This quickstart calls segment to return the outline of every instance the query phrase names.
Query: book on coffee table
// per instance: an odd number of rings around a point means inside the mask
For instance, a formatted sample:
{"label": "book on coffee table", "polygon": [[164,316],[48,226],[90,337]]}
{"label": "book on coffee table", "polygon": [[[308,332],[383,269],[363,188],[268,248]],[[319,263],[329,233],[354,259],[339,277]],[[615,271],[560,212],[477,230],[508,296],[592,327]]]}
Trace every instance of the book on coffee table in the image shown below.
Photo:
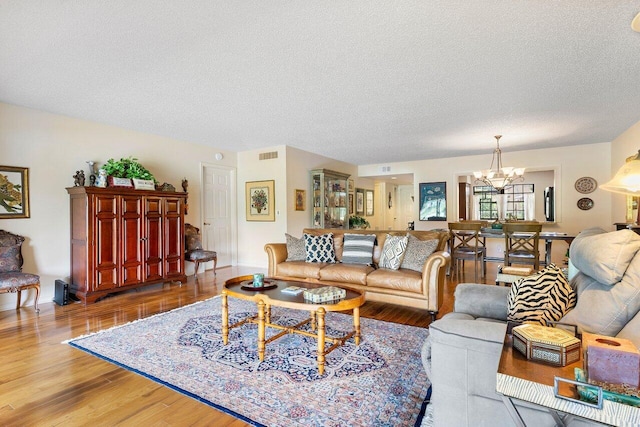
{"label": "book on coffee table", "polygon": [[297,295],[303,292],[306,289],[298,286],[290,286],[288,287],[283,289],[280,291],[287,294],[296,295]]}
{"label": "book on coffee table", "polygon": [[313,303],[319,303],[332,301],[336,301],[346,297],[346,290],[337,287],[331,286],[324,287],[312,289],[306,289],[304,292],[304,299]]}

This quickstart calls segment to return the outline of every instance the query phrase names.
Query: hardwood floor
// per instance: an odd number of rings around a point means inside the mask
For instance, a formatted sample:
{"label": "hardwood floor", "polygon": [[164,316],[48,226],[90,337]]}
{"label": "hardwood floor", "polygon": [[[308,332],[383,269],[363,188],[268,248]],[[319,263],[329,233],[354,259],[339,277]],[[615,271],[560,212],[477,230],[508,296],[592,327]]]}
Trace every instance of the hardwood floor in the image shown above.
{"label": "hardwood floor", "polygon": [[[219,269],[216,277],[211,270],[198,274],[198,281],[191,275],[185,285],[172,284],[156,285],[108,297],[95,304],[84,306],[79,303],[62,306],[49,302],[40,302],[41,311],[37,315],[31,307],[0,312],[0,425],[5,426],[153,426],[244,426],[248,424],[134,373],[61,343],[63,341],[166,311],[218,295],[225,280],[240,275],[253,273],[257,269],[230,267]],[[424,310],[406,308],[389,304],[368,302],[361,308],[361,316],[423,327],[430,324],[430,315]],[[460,280],[447,278],[444,302],[440,315],[452,310],[454,288]],[[468,263],[466,280],[473,281],[472,263]],[[488,267],[487,278],[495,278],[495,268]]]}

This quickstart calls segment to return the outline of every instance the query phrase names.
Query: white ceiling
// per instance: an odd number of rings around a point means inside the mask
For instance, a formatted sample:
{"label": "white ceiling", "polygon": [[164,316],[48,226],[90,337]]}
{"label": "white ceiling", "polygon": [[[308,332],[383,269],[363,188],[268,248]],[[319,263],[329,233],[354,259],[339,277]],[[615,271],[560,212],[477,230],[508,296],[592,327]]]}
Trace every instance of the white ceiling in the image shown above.
{"label": "white ceiling", "polygon": [[590,0],[372,0],[368,1],[178,0],[5,0],[0,3],[0,101],[235,151],[288,145],[359,165],[492,152],[497,132],[504,135],[501,144],[504,151],[611,141],[640,119],[640,34],[630,30],[631,21],[640,10],[640,1]]}

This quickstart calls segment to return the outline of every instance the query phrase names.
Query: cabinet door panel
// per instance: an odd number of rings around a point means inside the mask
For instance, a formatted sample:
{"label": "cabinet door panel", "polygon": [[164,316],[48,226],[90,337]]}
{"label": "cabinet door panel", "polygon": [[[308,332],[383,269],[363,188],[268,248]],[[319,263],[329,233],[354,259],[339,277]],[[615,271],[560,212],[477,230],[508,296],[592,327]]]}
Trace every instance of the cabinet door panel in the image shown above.
{"label": "cabinet door panel", "polygon": [[142,282],[142,201],[141,197],[131,196],[124,196],[122,199],[122,240],[121,244],[122,258],[122,285],[130,285]]}
{"label": "cabinet door panel", "polygon": [[165,268],[166,270],[165,277],[171,277],[178,276],[183,274],[184,258],[184,235],[183,230],[184,224],[184,220],[181,212],[183,208],[183,203],[182,199],[174,198],[167,198],[165,201],[164,229],[165,227]]}
{"label": "cabinet door panel", "polygon": [[95,208],[95,219],[96,241],[94,242],[95,258],[95,279],[93,290],[111,289],[118,286],[118,261],[117,257],[118,251],[117,247],[118,243],[118,214],[117,205],[118,197],[109,195],[107,196],[97,196],[94,204]]}
{"label": "cabinet door panel", "polygon": [[145,248],[145,281],[161,279],[163,276],[163,246],[162,223],[162,199],[155,197],[147,197],[145,200]]}

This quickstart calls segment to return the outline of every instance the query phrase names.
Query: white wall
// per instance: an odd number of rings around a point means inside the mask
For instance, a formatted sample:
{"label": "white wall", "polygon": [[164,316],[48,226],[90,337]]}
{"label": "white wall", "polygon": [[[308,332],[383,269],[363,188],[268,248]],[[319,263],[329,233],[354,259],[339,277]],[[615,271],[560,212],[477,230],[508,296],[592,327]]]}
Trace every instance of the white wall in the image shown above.
{"label": "white wall", "polygon": [[[185,221],[200,225],[200,162],[207,162],[236,167],[236,153],[223,151],[204,146],[48,113],[0,103],[0,165],[28,167],[30,178],[29,183],[31,214],[27,219],[0,219],[0,228],[27,237],[22,251],[25,258],[24,271],[40,275],[42,292],[40,302],[49,302],[53,297],[53,284],[55,279],[69,280],[70,271],[69,250],[69,198],[65,188],[73,186],[75,171],[82,169],[88,174],[87,160],[92,160],[102,164],[108,159],[132,156],[153,173],[158,181],[171,183],[181,192],[181,180],[186,177],[189,181],[189,213]],[[0,310],[15,307],[15,294],[1,294],[0,299]],[[219,162],[214,159],[215,152],[222,152],[225,158]],[[32,305],[33,293],[29,293],[27,304]],[[186,269],[193,268],[189,262]]]}

